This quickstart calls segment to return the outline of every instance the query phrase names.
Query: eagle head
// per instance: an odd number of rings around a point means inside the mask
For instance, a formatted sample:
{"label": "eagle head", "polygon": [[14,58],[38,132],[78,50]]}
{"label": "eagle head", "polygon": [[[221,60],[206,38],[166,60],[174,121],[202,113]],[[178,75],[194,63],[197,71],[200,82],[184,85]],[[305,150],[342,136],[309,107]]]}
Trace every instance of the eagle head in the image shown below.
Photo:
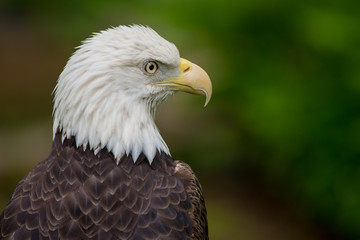
{"label": "eagle head", "polygon": [[170,153],[155,124],[154,118],[158,105],[177,91],[183,91],[207,96],[205,106],[210,99],[212,91],[211,81],[203,69],[187,60],[181,58],[175,45],[164,39],[149,27],[136,25],[132,26],[121,26],[102,31],[85,40],[77,49],[71,57],[60,75],[54,91],[54,119],[53,132],[61,131],[64,139],[74,137],[78,147],[90,147],[96,155],[99,150],[105,148],[113,154],[117,161],[125,154],[131,154],[135,162],[141,153],[145,155],[150,164],[158,152]]}

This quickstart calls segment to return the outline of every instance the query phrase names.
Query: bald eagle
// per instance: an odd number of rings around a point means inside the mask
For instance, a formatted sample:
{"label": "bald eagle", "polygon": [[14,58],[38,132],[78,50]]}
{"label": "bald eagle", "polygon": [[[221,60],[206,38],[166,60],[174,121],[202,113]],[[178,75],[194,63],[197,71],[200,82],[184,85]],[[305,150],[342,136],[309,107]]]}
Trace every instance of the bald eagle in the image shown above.
{"label": "bald eagle", "polygon": [[182,91],[206,96],[206,105],[211,97],[212,89],[210,80],[205,71],[198,66],[180,57],[177,48],[148,27],[134,25],[111,28],[96,34],[84,41],[69,60],[59,78],[54,91],[54,105],[53,144],[49,156],[19,182],[8,204],[0,216],[0,239],[102,239],[208,239],[208,232],[206,210],[200,184],[188,164],[173,159],[165,142],[159,133],[154,121],[156,110],[159,104],[178,91]]}

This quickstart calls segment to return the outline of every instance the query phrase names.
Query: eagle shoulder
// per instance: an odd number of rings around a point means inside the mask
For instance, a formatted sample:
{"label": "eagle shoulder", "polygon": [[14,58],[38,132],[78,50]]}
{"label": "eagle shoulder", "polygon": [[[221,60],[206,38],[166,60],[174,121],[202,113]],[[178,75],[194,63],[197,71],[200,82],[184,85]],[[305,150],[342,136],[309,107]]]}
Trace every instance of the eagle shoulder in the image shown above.
{"label": "eagle shoulder", "polygon": [[201,185],[196,176],[189,165],[181,161],[177,160],[175,162],[175,171],[174,175],[181,179],[183,181],[185,189],[188,194],[190,198],[191,204],[191,209],[189,213],[190,217],[192,221],[193,229],[192,239],[200,240],[204,240],[209,239],[208,234],[207,212],[206,211],[205,202],[202,193],[202,189]]}

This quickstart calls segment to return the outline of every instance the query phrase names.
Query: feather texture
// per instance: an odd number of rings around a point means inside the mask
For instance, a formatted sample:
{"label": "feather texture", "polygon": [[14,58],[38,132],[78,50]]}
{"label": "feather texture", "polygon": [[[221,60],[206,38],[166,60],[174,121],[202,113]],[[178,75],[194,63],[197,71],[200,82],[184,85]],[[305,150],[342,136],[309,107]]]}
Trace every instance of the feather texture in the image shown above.
{"label": "feather texture", "polygon": [[169,155],[158,152],[153,162],[149,164],[144,154],[140,154],[135,163],[130,155],[122,157],[117,166],[113,154],[103,149],[96,155],[88,148],[84,149],[76,147],[75,138],[65,139],[62,144],[62,135],[59,131],[55,137],[51,153],[47,159],[43,161],[18,184],[9,203],[0,216],[0,239],[24,240],[29,239],[175,239],[208,239],[207,231],[206,212],[200,185],[191,169],[186,164],[173,160]]}

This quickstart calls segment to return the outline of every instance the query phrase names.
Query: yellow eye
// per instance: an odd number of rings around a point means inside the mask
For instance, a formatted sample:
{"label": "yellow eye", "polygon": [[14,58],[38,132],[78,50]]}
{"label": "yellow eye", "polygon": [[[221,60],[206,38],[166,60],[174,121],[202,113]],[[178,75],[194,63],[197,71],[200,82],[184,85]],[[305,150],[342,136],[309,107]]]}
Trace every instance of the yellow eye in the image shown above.
{"label": "yellow eye", "polygon": [[151,74],[155,73],[157,71],[158,67],[157,63],[153,61],[148,61],[150,62],[146,63],[145,67],[145,71]]}

